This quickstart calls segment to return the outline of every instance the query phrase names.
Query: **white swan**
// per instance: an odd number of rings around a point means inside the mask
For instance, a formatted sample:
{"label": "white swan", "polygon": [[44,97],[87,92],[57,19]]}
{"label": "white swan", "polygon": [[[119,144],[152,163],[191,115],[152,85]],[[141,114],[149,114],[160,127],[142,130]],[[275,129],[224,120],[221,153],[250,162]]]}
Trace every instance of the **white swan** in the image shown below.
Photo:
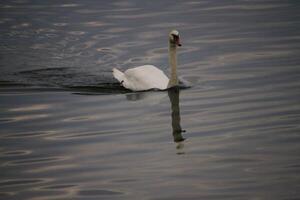
{"label": "white swan", "polygon": [[164,90],[178,85],[177,68],[177,62],[176,47],[181,46],[179,38],[179,31],[174,30],[169,33],[169,64],[171,68],[171,72],[170,79],[159,69],[152,65],[145,65],[129,69],[124,72],[124,73],[114,67],[113,71],[113,75],[122,85],[124,87],[133,91],[143,91],[147,90],[154,89]]}

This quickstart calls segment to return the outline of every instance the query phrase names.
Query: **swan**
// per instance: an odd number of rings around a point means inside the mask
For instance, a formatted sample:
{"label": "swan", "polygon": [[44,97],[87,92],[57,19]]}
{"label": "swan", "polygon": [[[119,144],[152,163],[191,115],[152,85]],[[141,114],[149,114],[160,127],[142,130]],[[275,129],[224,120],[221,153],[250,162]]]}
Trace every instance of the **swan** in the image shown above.
{"label": "swan", "polygon": [[129,69],[124,72],[124,73],[117,69],[113,67],[113,76],[120,82],[122,86],[130,90],[135,91],[143,91],[147,90],[154,89],[164,90],[178,85],[177,68],[177,57],[176,50],[177,46],[181,46],[179,35],[179,32],[176,30],[172,30],[169,34],[169,63],[171,70],[170,79],[165,75],[163,71],[152,65],[145,65]]}

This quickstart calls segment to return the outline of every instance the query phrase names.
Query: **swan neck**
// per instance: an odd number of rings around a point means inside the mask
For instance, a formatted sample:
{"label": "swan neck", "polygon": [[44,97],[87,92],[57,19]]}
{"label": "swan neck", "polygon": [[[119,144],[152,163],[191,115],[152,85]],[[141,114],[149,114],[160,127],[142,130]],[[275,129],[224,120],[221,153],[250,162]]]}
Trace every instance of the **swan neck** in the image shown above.
{"label": "swan neck", "polygon": [[171,69],[171,73],[169,82],[168,87],[168,88],[173,87],[178,85],[177,68],[177,60],[176,45],[171,43],[169,45],[169,65]]}

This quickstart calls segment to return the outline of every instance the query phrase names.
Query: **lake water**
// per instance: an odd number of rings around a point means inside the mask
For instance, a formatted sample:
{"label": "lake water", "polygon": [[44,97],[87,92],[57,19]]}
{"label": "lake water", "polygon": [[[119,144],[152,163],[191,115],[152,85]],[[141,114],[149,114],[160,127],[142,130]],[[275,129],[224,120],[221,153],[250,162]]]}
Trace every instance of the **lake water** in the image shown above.
{"label": "lake water", "polygon": [[[43,1],[14,0],[0,2],[0,182],[0,199],[42,200],[47,199],[135,199],[140,200],[243,199],[252,200],[273,199],[288,200],[300,198],[300,16],[298,1],[255,0],[219,1],[215,0],[205,1],[140,1],[136,0],[120,1]],[[183,46],[178,50],[179,76],[191,84],[192,88],[171,91],[129,92],[121,88],[111,76],[113,66],[123,70],[143,64],[153,64],[168,73],[167,33],[173,29],[179,30]]]}

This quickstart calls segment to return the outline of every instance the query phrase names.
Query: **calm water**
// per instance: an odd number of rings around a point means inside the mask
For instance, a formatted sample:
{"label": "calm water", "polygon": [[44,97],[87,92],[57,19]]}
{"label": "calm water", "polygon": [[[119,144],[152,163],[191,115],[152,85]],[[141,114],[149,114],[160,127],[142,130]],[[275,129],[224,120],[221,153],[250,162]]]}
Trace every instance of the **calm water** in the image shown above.
{"label": "calm water", "polygon": [[[199,199],[280,199],[287,200],[300,198],[300,14],[300,3],[296,1],[248,1],[244,0],[230,1],[137,1],[38,1],[17,0],[15,1],[0,1],[0,199],[31,199],[35,200],[50,199],[137,199],[152,200]],[[115,67],[124,70],[130,67],[152,63],[168,73],[167,52],[167,33],[174,28],[180,30],[182,43],[178,56],[180,77],[192,84],[191,88],[177,91],[130,93],[119,87],[111,76],[111,69]]]}

